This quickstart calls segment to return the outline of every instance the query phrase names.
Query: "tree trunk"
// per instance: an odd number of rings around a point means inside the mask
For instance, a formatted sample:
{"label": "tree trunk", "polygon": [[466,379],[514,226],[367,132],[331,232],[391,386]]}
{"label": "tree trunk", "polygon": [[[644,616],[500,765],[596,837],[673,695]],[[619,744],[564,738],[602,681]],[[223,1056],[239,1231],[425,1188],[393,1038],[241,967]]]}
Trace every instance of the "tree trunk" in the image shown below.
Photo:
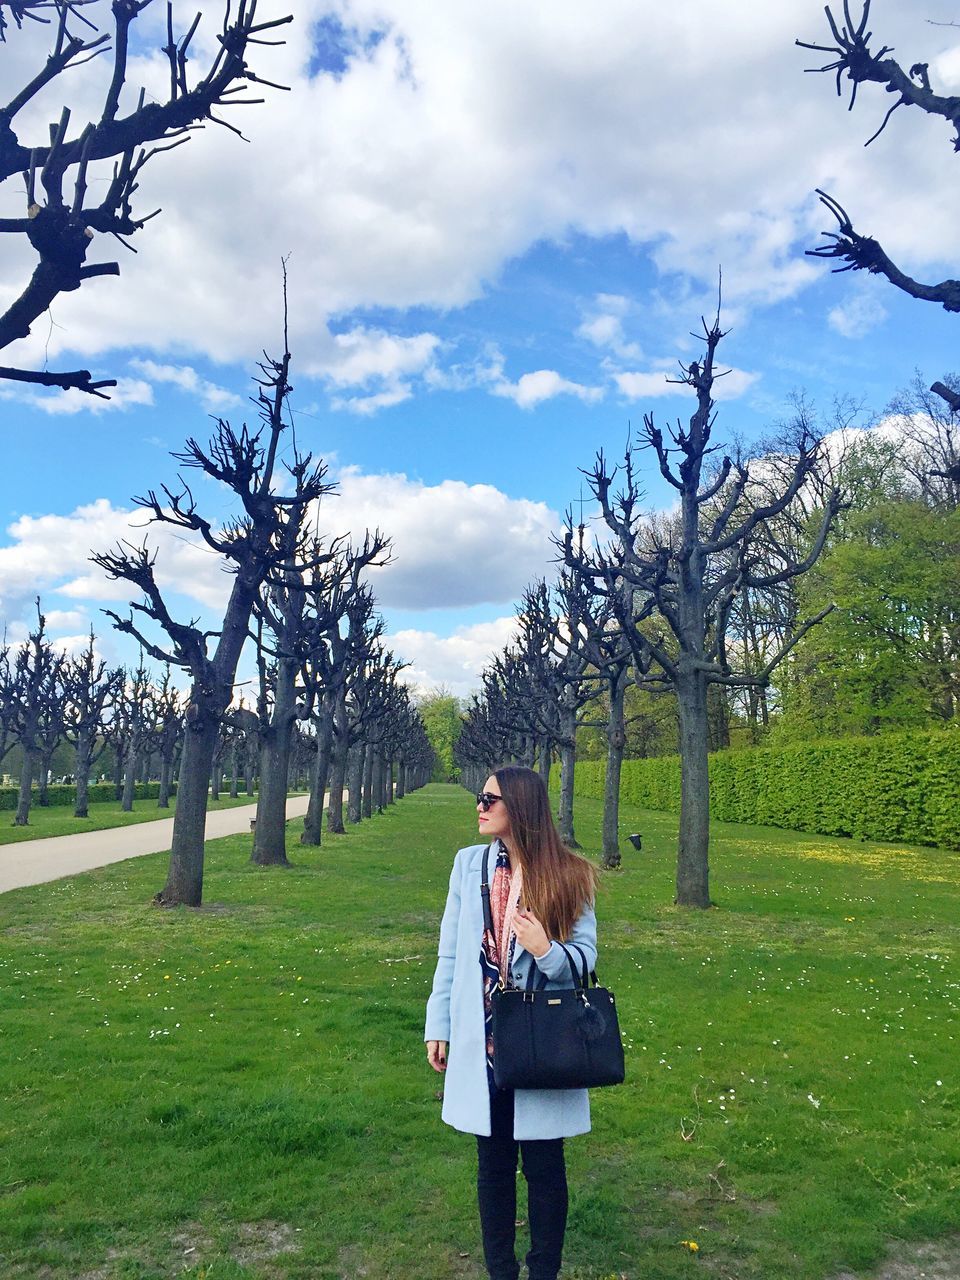
{"label": "tree trunk", "polygon": [[172,751],[163,750],[161,754],[160,767],[160,775],[158,793],[158,808],[169,808],[170,795],[173,769]]}
{"label": "tree trunk", "polygon": [[610,702],[607,731],[608,750],[605,775],[602,846],[602,865],[608,869],[615,869],[621,865],[621,855],[619,845],[619,809],[621,772],[626,739],[624,713],[625,695],[628,671],[624,670],[609,684]]}
{"label": "tree trunk", "polygon": [[710,906],[708,879],[709,821],[708,726],[706,682],[702,672],[680,671],[677,684],[680,731],[681,770],[681,806],[676,887],[676,901],[678,905],[705,908]]}
{"label": "tree trunk", "polygon": [[258,758],[258,748],[253,734],[245,730],[244,760],[245,794],[250,797],[254,796],[256,787]]}
{"label": "tree trunk", "polygon": [[205,825],[209,783],[220,726],[218,716],[208,711],[187,727],[182,751],[171,855],[166,884],[155,899],[158,903],[200,906],[202,898]]}
{"label": "tree trunk", "polygon": [[376,809],[377,813],[382,813],[385,806],[385,763],[380,752],[374,751],[370,782],[370,792],[371,810]]}
{"label": "tree trunk", "polygon": [[362,817],[368,819],[372,816],[373,806],[372,788],[375,759],[375,753],[369,745],[362,747],[364,754],[363,759],[362,782]]}
{"label": "tree trunk", "polygon": [[397,759],[396,774],[396,789],[394,798],[397,800],[404,798],[406,791],[406,775],[407,771],[402,756]]}
{"label": "tree trunk", "polygon": [[576,749],[576,725],[577,713],[575,700],[576,692],[572,685],[566,685],[558,708],[561,745],[561,773],[559,819],[559,831],[561,839],[569,848],[578,849],[574,829],[574,788]]}
{"label": "tree trunk", "polygon": [[360,823],[362,814],[362,788],[364,768],[364,752],[362,744],[357,744],[351,752],[348,759],[347,776],[348,801],[347,806],[347,821],[353,824]]}
{"label": "tree trunk", "polygon": [[49,807],[48,787],[52,755],[45,753],[40,754],[40,766],[38,780],[38,788],[37,803],[39,807]]}
{"label": "tree trunk", "polygon": [[88,818],[88,787],[91,764],[90,760],[92,748],[92,734],[89,729],[81,728],[78,733],[75,756],[76,789],[74,815],[77,818]]}
{"label": "tree trunk", "polygon": [[341,742],[335,735],[333,744],[329,788],[329,798],[326,819],[326,829],[328,834],[344,834],[343,802],[348,752],[345,740]]}
{"label": "tree trunk", "polygon": [[707,699],[708,711],[708,751],[727,750],[730,746],[730,713],[726,692],[721,686],[714,684],[708,687]]}
{"label": "tree trunk", "polygon": [[240,758],[241,754],[239,741],[233,740],[231,751],[230,798],[234,799],[238,798],[239,792]]}
{"label": "tree trunk", "polygon": [[296,709],[296,663],[288,659],[281,659],[278,666],[274,703],[270,724],[265,734],[260,755],[260,785],[257,809],[255,835],[251,861],[258,865],[289,865],[286,853],[286,803],[292,743],[292,733]]}
{"label": "tree trunk", "polygon": [[123,812],[131,812],[133,808],[138,762],[138,753],[136,744],[132,735],[128,750],[124,770],[121,808]]}
{"label": "tree trunk", "polygon": [[32,798],[32,783],[35,760],[35,752],[25,747],[22,750],[22,762],[19,786],[18,803],[13,825],[18,826],[24,826],[29,824],[29,815]]}
{"label": "tree trunk", "polygon": [[256,814],[255,837],[250,860],[258,865],[289,865],[285,848],[285,818],[290,741],[289,722],[275,730],[269,730],[261,752],[260,781]]}
{"label": "tree trunk", "polygon": [[215,757],[211,764],[209,780],[210,799],[219,801],[222,784],[222,779],[223,773],[221,760],[216,754],[219,743],[215,747]]}
{"label": "tree trunk", "polygon": [[115,754],[114,777],[115,799],[118,803],[122,801],[123,797],[124,783],[124,763],[126,752],[118,745]]}
{"label": "tree trunk", "polygon": [[394,762],[392,758],[387,761],[384,775],[385,789],[384,787],[385,804],[388,806],[395,803],[394,788]]}
{"label": "tree trunk", "polygon": [[331,770],[333,750],[333,738],[332,721],[329,712],[318,717],[317,726],[317,748],[307,813],[304,820],[304,829],[300,839],[302,844],[320,846],[322,841],[321,830],[325,794]]}
{"label": "tree trunk", "polygon": [[559,820],[558,827],[561,839],[568,848],[576,849],[580,847],[576,842],[574,828],[574,782],[576,749],[574,743],[565,743],[561,749],[561,778]]}
{"label": "tree trunk", "polygon": [[539,753],[538,770],[546,788],[549,790],[551,766],[552,762],[552,743],[547,739],[542,739],[539,746]]}

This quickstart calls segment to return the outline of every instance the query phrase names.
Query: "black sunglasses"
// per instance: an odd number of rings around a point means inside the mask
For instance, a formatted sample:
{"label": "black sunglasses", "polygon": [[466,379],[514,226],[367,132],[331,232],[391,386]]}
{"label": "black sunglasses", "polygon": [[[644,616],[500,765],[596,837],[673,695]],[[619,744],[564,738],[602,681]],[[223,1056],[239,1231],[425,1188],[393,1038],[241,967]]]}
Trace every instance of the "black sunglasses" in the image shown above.
{"label": "black sunglasses", "polygon": [[502,800],[502,796],[494,793],[484,792],[477,792],[476,801],[481,808],[483,812],[487,812],[493,804]]}

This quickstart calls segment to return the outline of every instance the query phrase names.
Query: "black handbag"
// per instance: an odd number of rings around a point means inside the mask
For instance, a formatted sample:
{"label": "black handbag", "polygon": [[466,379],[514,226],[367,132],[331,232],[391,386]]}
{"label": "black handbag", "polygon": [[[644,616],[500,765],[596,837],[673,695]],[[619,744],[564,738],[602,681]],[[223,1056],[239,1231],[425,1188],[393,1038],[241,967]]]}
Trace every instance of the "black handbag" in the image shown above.
{"label": "black handbag", "polygon": [[[494,1083],[501,1089],[566,1089],[599,1087],[623,1083],[625,1076],[624,1054],[613,993],[599,985],[595,971],[590,974],[593,984],[589,984],[585,953],[575,944],[570,944],[579,954],[582,966],[579,973],[569,950],[561,943],[574,981],[573,988],[546,988],[546,977],[538,970],[533,956],[525,988],[507,987],[501,982],[492,993]],[[488,856],[485,852],[481,889],[483,898],[485,927],[493,932],[487,877]]]}

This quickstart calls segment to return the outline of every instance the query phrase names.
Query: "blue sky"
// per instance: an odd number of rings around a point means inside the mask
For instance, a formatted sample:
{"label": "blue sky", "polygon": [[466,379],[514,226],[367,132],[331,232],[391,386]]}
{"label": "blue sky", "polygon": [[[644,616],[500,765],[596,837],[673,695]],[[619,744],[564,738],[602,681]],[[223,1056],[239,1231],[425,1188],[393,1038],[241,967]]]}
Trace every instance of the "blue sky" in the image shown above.
{"label": "blue sky", "polygon": [[[394,536],[396,562],[376,580],[392,639],[418,684],[468,692],[486,656],[508,638],[513,604],[528,579],[550,566],[549,532],[586,487],[578,472],[601,446],[615,458],[645,410],[663,421],[690,413],[690,402],[664,384],[678,357],[692,359],[700,314],[714,310],[719,267],[723,269],[726,365],[718,432],[752,443],[790,413],[790,395],[803,390],[825,413],[837,395],[863,401],[866,422],[919,370],[927,382],[957,368],[957,318],[903,296],[874,278],[836,275],[802,253],[830,223],[812,192],[824,184],[911,270],[932,281],[956,272],[956,184],[946,128],[902,111],[879,141],[863,149],[887,102],[866,90],[850,116],[792,39],[823,35],[820,3],[733,1],[711,19],[691,0],[641,18],[626,0],[589,16],[573,0],[519,7],[498,1],[449,13],[419,0],[294,4],[296,25],[286,49],[268,52],[264,73],[294,86],[243,116],[249,144],[210,130],[147,171],[143,206],[164,205],[115,280],[97,280],[57,304],[15,356],[121,379],[111,406],[3,388],[4,465],[0,480],[0,608],[11,637],[21,635],[37,590],[57,635],[71,645],[93,619],[106,653],[129,657],[98,611],[117,604],[84,561],[89,548],[124,535],[132,495],[176,478],[170,451],[209,432],[211,411],[239,421],[254,414],[246,399],[258,349],[277,349],[280,256],[289,254],[297,443],[326,458],[342,492],[323,507],[330,533],[378,522]],[[922,55],[945,91],[960,90],[960,32],[923,24],[877,0],[872,24],[912,62]],[[167,584],[185,610],[214,610],[225,583],[213,564],[189,547],[160,544]],[[0,299],[16,296],[30,261],[1,243]],[[159,89],[163,69],[146,47],[136,70]],[[208,485],[203,496],[214,516],[230,514],[224,493]],[[35,43],[0,49],[26,68],[40,46]],[[92,70],[77,92],[93,115],[98,87]],[[647,474],[650,505],[666,502],[659,477]],[[930,4],[930,18],[951,18],[948,4]],[[14,191],[3,193],[4,209],[18,209]]]}

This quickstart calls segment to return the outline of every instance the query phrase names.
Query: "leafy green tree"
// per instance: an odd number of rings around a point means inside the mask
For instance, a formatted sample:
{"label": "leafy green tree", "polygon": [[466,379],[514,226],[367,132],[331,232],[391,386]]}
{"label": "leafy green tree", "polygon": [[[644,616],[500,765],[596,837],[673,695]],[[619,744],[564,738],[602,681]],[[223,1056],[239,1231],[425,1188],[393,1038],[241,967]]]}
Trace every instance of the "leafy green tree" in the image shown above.
{"label": "leafy green tree", "polygon": [[847,515],[845,537],[824,556],[804,585],[807,607],[832,600],[838,606],[817,630],[806,635],[791,663],[790,680],[783,691],[783,714],[773,739],[792,740],[822,735],[870,734],[886,730],[939,725],[956,717],[960,692],[960,510],[934,510],[918,500],[889,500]]}
{"label": "leafy green tree", "polygon": [[424,724],[429,741],[436,757],[433,777],[435,781],[460,781],[460,771],[454,759],[454,746],[461,733],[464,721],[463,709],[460,702],[446,687],[442,686],[420,699],[416,707]]}

